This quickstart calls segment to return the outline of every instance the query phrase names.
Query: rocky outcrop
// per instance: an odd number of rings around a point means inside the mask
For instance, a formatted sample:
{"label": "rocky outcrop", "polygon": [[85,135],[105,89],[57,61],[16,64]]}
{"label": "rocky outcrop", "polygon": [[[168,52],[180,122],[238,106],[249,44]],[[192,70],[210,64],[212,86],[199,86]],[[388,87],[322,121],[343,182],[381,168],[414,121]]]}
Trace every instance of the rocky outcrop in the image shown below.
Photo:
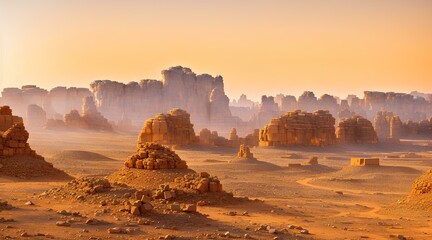
{"label": "rocky outcrop", "polygon": [[82,99],[82,113],[80,114],[77,110],[73,110],[68,113],[64,115],[64,121],[60,120],[50,119],[46,121],[45,128],[50,129],[85,129],[101,131],[111,131],[113,130],[112,126],[104,116],[97,110],[93,97],[86,97]]}
{"label": "rocky outcrop", "polygon": [[336,134],[337,142],[343,144],[373,144],[378,143],[377,135],[370,121],[362,117],[358,116],[353,117],[349,118],[340,121],[336,130]]}
{"label": "rocky outcrop", "polygon": [[382,111],[378,111],[374,119],[374,127],[376,132],[379,139],[384,141],[390,137],[390,124],[391,120],[394,115],[392,112]]}
{"label": "rocky outcrop", "polygon": [[190,113],[192,121],[196,124],[202,127],[216,127],[229,125],[238,120],[232,117],[229,107],[229,100],[224,91],[223,77],[219,76],[213,77],[207,74],[196,75],[191,69],[177,66],[162,71],[162,81],[150,80],[143,80],[139,82],[132,82],[127,84],[106,80],[102,80],[94,81],[90,86],[95,98],[96,104],[101,113],[113,120],[118,120],[119,116],[122,116],[123,112],[127,112],[132,120],[140,121],[160,112],[165,112],[173,108],[180,108]]}
{"label": "rocky outcrop", "polygon": [[399,139],[403,134],[403,124],[400,119],[399,116],[393,116],[390,120],[390,138],[395,140],[399,140]]}
{"label": "rocky outcrop", "polygon": [[173,109],[166,114],[158,114],[153,118],[149,119],[145,121],[144,126],[139,135],[138,140],[139,143],[143,143],[150,142],[169,145],[190,145],[196,143],[196,138],[192,123],[191,122],[189,113],[181,109]]}
{"label": "rocky outcrop", "polygon": [[185,161],[181,160],[179,156],[175,152],[171,150],[167,147],[159,144],[153,143],[142,143],[138,142],[138,148],[135,153],[126,160],[125,165],[126,167],[130,168],[145,169],[149,170],[166,169],[186,169],[187,165]]}
{"label": "rocky outcrop", "polygon": [[350,118],[355,116],[356,114],[353,112],[347,109],[345,109],[343,110],[338,112],[338,116],[337,114],[339,120],[342,120],[346,118]]}
{"label": "rocky outcrop", "polygon": [[250,152],[250,148],[242,144],[241,146],[240,144],[240,148],[238,154],[237,152],[237,157],[240,158],[253,159],[253,154]]}
{"label": "rocky outcrop", "polygon": [[26,156],[41,158],[41,156],[37,155],[35,151],[31,149],[27,142],[30,134],[26,130],[22,118],[12,115],[12,110],[7,106],[2,106],[0,109],[0,157]]}
{"label": "rocky outcrop", "polygon": [[320,110],[313,113],[299,111],[289,112],[278,118],[273,118],[265,127],[260,130],[259,141],[260,139],[259,146],[288,146],[292,145],[313,146],[323,146],[336,144],[335,127],[334,128],[335,120],[329,112]]}
{"label": "rocky outcrop", "polygon": [[254,127],[260,127],[267,123],[271,119],[281,114],[278,105],[275,101],[274,97],[270,96],[263,95],[261,98],[261,102],[258,113],[252,118],[252,120]]}
{"label": "rocky outcrop", "polygon": [[23,119],[21,117],[12,115],[12,109],[8,106],[1,106],[0,109],[0,132],[3,132],[7,130],[13,126],[14,125],[19,123],[23,123]]}
{"label": "rocky outcrop", "polygon": [[83,97],[91,96],[90,90],[86,88],[77,88],[73,87],[69,88],[63,87],[55,87],[49,91],[33,85],[26,85],[19,88],[5,88],[2,92],[2,103],[12,106],[18,115],[26,116],[26,113],[28,106],[34,104],[42,107],[48,117],[52,118],[56,114],[60,114],[62,115],[74,109],[79,109],[81,106]]}
{"label": "rocky outcrop", "polygon": [[187,188],[196,190],[201,193],[211,192],[215,193],[216,192],[222,192],[223,190],[222,185],[217,177],[209,176],[211,175],[206,172],[202,172],[200,173],[192,174],[188,174],[182,177],[178,177],[173,181],[179,185],[179,186],[183,188]]}
{"label": "rocky outcrop", "polygon": [[212,131],[207,128],[202,129],[197,137],[198,139],[198,144],[202,146],[208,146],[227,147],[231,147],[236,148],[243,144],[250,146],[258,146],[259,132],[257,128],[254,132],[243,137],[238,137],[237,132],[235,128],[231,129],[231,131],[228,139],[218,135],[218,131]]}

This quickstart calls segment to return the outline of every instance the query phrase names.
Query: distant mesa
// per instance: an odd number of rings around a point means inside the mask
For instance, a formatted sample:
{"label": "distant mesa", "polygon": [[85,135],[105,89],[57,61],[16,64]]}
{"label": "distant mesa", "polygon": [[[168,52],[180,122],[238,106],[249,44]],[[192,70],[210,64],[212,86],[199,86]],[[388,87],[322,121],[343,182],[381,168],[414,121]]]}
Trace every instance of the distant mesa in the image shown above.
{"label": "distant mesa", "polygon": [[[39,128],[44,125],[51,129],[93,129],[107,131],[111,129],[118,131],[134,132],[139,129],[142,122],[161,112],[165,113],[176,108],[186,111],[197,132],[201,129],[207,129],[211,132],[216,131],[219,136],[204,130],[202,137],[211,144],[217,146],[230,146],[238,147],[242,142],[233,144],[225,140],[234,141],[229,137],[231,128],[235,128],[238,135],[254,134],[255,129],[261,129],[272,120],[287,112],[294,112],[298,110],[311,113],[324,110],[334,117],[336,122],[359,116],[372,122],[379,141],[397,143],[400,138],[413,137],[430,138],[432,134],[432,95],[415,92],[410,94],[390,92],[364,91],[363,96],[348,95],[344,100],[329,94],[318,96],[313,91],[305,91],[298,97],[290,95],[278,94],[274,96],[263,95],[260,102],[253,102],[243,93],[238,100],[230,101],[225,92],[224,79],[220,76],[212,76],[208,74],[196,74],[188,67],[176,66],[161,71],[161,80],[144,79],[137,82],[124,83],[108,80],[97,80],[91,83],[89,88],[76,88],[56,87],[48,91],[34,85],[26,85],[19,88],[3,88],[0,104],[12,106],[16,114],[24,117],[24,121],[28,129]],[[98,114],[89,114],[87,119],[80,110],[83,106],[83,98],[93,100],[91,111]],[[365,140],[357,139],[358,143],[364,144]],[[249,147],[256,144],[246,143]],[[332,145],[324,141],[323,145]],[[355,140],[347,139],[351,143]]]}

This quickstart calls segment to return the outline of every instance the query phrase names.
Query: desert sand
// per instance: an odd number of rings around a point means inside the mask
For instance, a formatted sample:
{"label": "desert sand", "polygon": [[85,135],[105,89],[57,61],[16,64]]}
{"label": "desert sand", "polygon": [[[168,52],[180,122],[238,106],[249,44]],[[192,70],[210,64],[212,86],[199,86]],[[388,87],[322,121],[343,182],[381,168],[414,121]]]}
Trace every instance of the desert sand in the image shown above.
{"label": "desert sand", "polygon": [[[393,144],[317,147],[257,147],[250,149],[256,159],[237,159],[237,149],[217,147],[183,147],[175,151],[188,165],[189,169],[178,169],[179,173],[142,170],[147,172],[138,180],[132,173],[128,175],[134,182],[133,187],[157,186],[161,183],[170,181],[189,172],[206,172],[218,177],[227,193],[222,195],[206,194],[196,197],[187,196],[165,202],[153,203],[154,209],[138,216],[119,211],[120,206],[110,202],[113,198],[121,200],[136,191],[119,184],[107,192],[82,201],[67,196],[67,189],[57,194],[50,193],[50,189],[59,189],[72,179],[59,179],[48,176],[29,178],[0,177],[0,199],[8,203],[0,208],[0,238],[19,239],[29,237],[36,239],[155,239],[175,237],[179,239],[209,239],[249,237],[255,239],[328,239],[431,239],[432,233],[431,212],[413,208],[401,202],[410,192],[413,181],[432,166],[432,150],[426,141],[403,141],[398,145]],[[61,132],[43,130],[31,132],[30,145],[56,168],[64,171],[72,177],[107,177],[119,180],[119,172],[124,173],[124,161],[135,149],[136,134],[131,134],[73,131]],[[361,167],[349,166],[350,157],[380,157],[380,167]],[[193,213],[166,211],[165,206],[173,202],[192,203],[202,201]],[[128,231],[124,234],[110,234],[107,230],[118,227]],[[317,156],[319,164],[307,165],[310,156]],[[301,166],[287,166],[298,162]],[[65,222],[71,226],[58,226]],[[45,197],[50,194],[57,197]]]}

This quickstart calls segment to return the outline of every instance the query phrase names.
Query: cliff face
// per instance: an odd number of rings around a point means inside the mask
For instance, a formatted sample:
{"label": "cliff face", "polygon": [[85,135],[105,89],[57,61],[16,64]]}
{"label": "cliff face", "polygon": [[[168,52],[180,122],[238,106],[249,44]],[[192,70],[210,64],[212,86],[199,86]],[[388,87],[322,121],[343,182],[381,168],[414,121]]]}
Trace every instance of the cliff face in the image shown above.
{"label": "cliff face", "polygon": [[161,112],[166,112],[173,108],[180,108],[190,113],[192,122],[198,126],[211,126],[216,127],[227,124],[231,125],[236,119],[232,117],[229,107],[229,100],[225,93],[224,89],[223,78],[220,76],[213,77],[207,74],[197,75],[191,69],[178,66],[162,71],[162,81],[150,80],[143,80],[138,83],[132,82],[127,84],[106,80],[102,80],[94,81],[90,86],[95,98],[96,105],[101,113],[112,120],[118,120],[126,112],[130,118],[140,121],[151,116]]}
{"label": "cliff face", "polygon": [[20,88],[5,88],[2,92],[2,104],[8,105],[12,107],[17,115],[25,116],[29,105],[36,105],[42,107],[46,114],[49,118],[53,117],[57,114],[62,115],[74,109],[80,109],[81,107],[83,97],[91,96],[90,90],[86,88],[77,88],[73,87],[69,88],[63,87],[55,87],[49,91],[38,87],[34,85],[27,85]]}

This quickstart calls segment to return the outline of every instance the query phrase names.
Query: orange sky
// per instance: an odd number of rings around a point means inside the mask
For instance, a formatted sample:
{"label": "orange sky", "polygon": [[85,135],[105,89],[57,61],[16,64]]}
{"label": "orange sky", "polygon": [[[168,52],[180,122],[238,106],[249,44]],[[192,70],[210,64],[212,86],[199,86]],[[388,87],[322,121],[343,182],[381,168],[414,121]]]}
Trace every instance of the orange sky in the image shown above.
{"label": "orange sky", "polygon": [[263,94],[285,93],[298,96],[305,90],[312,90],[318,95],[329,93],[344,97],[349,93],[361,94],[363,90],[373,90],[409,92],[413,90],[432,92],[432,1],[365,0],[361,1],[322,1],[314,0],[290,1],[286,0],[276,1],[231,0],[223,1],[180,1],[84,0],[65,1],[55,0],[0,0],[1,41],[0,46],[0,87],[19,86],[26,84],[36,84],[47,89],[58,85],[87,87],[90,82],[97,79],[108,79],[125,82],[148,78],[160,79],[160,71],[174,65],[186,66],[197,72],[224,76],[227,95],[232,98],[244,93],[257,100]]}

